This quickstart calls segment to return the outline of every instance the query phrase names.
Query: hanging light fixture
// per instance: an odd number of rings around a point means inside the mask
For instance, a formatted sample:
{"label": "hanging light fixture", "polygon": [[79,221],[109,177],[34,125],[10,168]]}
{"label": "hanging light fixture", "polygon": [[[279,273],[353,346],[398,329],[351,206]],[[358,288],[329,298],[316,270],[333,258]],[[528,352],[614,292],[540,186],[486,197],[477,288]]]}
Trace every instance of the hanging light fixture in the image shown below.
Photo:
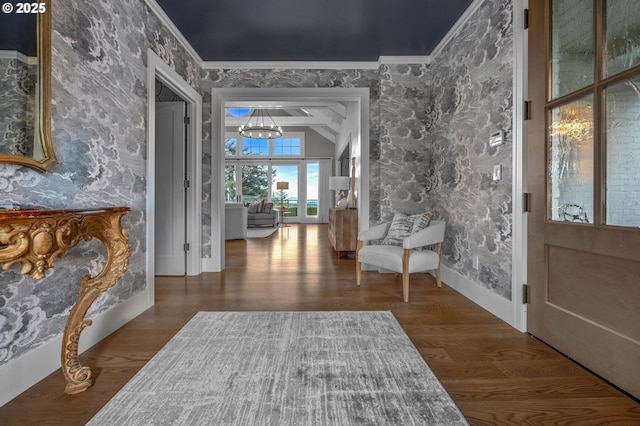
{"label": "hanging light fixture", "polygon": [[270,139],[282,137],[283,132],[281,127],[277,126],[267,110],[263,109],[254,109],[247,123],[239,127],[239,134],[244,137],[248,138],[265,139]]}

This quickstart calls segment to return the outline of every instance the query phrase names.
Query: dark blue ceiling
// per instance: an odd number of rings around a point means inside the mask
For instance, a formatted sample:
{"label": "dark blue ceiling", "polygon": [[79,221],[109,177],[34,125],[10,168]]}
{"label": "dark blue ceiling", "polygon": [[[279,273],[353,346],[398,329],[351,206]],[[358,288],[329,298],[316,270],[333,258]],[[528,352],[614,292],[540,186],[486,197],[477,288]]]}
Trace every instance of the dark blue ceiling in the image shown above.
{"label": "dark blue ceiling", "polygon": [[156,0],[204,61],[375,61],[381,56],[428,55],[469,6],[473,0],[187,0]]}
{"label": "dark blue ceiling", "polygon": [[36,15],[32,14],[5,14],[0,15],[0,50],[14,50],[19,52],[28,56],[37,56],[36,27]]}

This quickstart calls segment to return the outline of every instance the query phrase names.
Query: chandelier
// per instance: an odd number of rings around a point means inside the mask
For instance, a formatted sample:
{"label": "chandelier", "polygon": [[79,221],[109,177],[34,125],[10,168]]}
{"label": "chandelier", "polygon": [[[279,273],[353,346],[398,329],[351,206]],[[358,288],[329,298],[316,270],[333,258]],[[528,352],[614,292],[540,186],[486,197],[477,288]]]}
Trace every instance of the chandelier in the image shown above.
{"label": "chandelier", "polygon": [[559,113],[552,117],[553,122],[551,123],[550,136],[557,136],[567,138],[573,142],[579,144],[587,139],[591,139],[593,135],[593,115],[590,105],[581,105],[577,107],[564,107],[560,109]]}
{"label": "chandelier", "polygon": [[267,110],[259,109],[254,109],[247,123],[239,127],[239,134],[244,137],[262,139],[270,139],[282,137],[283,132],[281,127],[277,126]]}

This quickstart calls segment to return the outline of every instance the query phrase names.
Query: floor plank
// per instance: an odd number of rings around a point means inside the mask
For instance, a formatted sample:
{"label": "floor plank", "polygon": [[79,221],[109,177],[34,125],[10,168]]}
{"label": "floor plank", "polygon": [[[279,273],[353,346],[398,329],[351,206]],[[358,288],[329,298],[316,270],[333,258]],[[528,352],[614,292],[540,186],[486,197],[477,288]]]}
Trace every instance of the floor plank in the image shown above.
{"label": "floor plank", "polygon": [[445,285],[438,289],[431,275],[417,274],[411,277],[410,304],[402,303],[402,280],[393,275],[364,272],[360,289],[355,284],[355,263],[353,256],[338,258],[329,245],[326,226],[308,224],[281,229],[270,238],[230,241],[226,243],[227,258],[225,271],[193,277],[156,277],[156,305],[81,355],[82,363],[92,368],[96,376],[94,385],[86,392],[71,396],[63,394],[65,382],[60,371],[55,372],[4,406],[0,408],[0,425],[83,425],[198,311],[234,311],[391,310],[425,359],[472,425],[549,425],[564,424],[587,425],[640,425],[640,404],[537,340],[512,328]]}

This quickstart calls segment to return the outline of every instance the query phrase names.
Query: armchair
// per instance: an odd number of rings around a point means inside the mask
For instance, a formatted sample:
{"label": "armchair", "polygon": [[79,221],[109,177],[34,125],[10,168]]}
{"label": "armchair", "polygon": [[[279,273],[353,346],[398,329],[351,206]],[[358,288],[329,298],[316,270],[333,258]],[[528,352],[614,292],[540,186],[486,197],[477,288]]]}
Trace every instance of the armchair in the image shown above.
{"label": "armchair", "polygon": [[268,225],[273,227],[277,227],[277,210],[273,208],[273,202],[259,202],[250,204],[248,207],[248,216],[247,223],[249,227]]}
{"label": "armchair", "polygon": [[[440,269],[440,259],[446,224],[440,220],[432,220],[426,228],[407,236],[401,240],[402,245],[373,244],[364,246],[365,241],[383,240],[387,235],[392,222],[381,224],[359,233],[356,251],[356,283],[360,287],[362,263],[378,267],[379,272],[393,272],[402,274],[403,282],[403,302],[409,302],[409,274],[420,272],[434,271],[437,285],[441,288]],[[433,250],[426,248],[428,246],[435,246]]]}

